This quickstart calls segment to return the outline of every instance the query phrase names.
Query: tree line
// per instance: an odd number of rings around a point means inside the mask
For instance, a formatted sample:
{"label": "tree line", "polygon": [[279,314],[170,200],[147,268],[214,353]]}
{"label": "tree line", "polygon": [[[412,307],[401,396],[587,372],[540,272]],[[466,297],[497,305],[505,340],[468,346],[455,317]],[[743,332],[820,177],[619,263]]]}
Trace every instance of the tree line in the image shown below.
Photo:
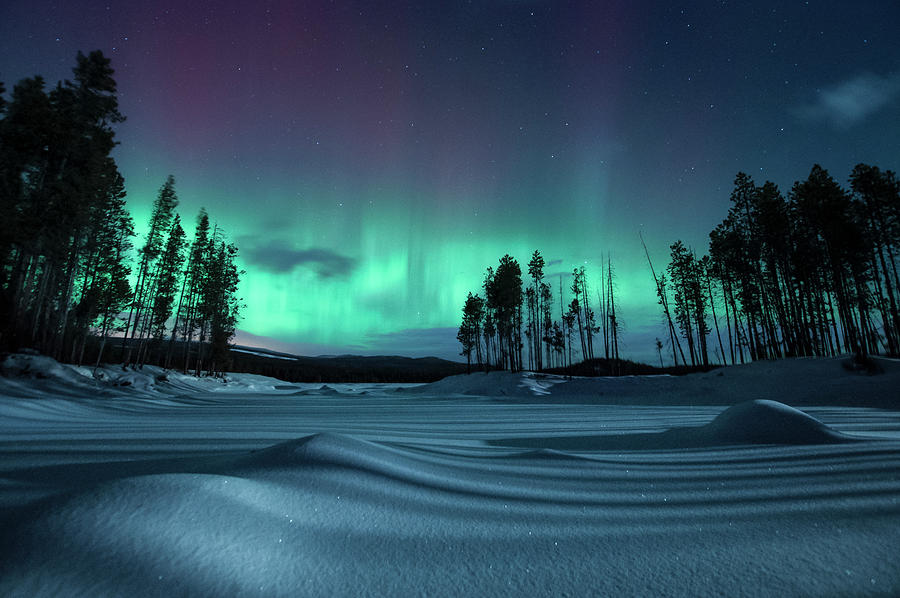
{"label": "tree line", "polygon": [[595,359],[595,341],[602,342],[605,358],[618,360],[619,338],[622,326],[616,314],[614,275],[610,259],[601,273],[601,283],[597,289],[597,312],[591,306],[590,289],[584,267],[573,269],[569,288],[572,298],[568,305],[563,298],[562,275],[559,280],[559,318],[554,320],[555,308],[552,285],[545,279],[545,259],[536,249],[527,265],[527,279],[523,279],[522,268],[516,259],[507,254],[500,258],[497,268],[487,267],[482,286],[483,296],[469,291],[462,309],[463,315],[457,336],[470,371],[473,362],[479,369],[540,370],[570,366],[579,355],[582,361]]}
{"label": "tree line", "polygon": [[[189,243],[178,216],[174,177],[168,177],[155,200],[146,238],[134,257],[134,222],[125,205],[125,183],[111,154],[116,144],[113,126],[125,120],[118,108],[113,68],[99,50],[86,55],[78,53],[72,81],[64,80],[48,91],[41,75],[25,79],[14,85],[9,102],[3,96],[6,90],[0,82],[0,246],[0,349],[32,348],[61,360],[82,363],[89,339],[100,338],[96,361],[100,363],[110,336],[119,336],[124,363],[136,365],[152,362],[191,371],[217,373],[227,366],[229,345],[242,307],[236,291],[241,273],[235,263],[237,250],[217,227],[211,228],[205,209],[198,216],[193,239]],[[181,352],[176,355],[176,338]]]}
{"label": "tree line", "polygon": [[849,190],[842,187],[820,166],[815,164],[806,180],[795,182],[786,198],[772,181],[758,186],[747,173],[737,173],[727,216],[710,234],[708,254],[699,257],[680,240],[670,245],[670,261],[665,271],[657,274],[650,262],[675,364],[709,365],[711,346],[721,364],[795,356],[833,356],[840,353],[900,355],[900,287],[896,259],[900,242],[900,183],[893,172],[859,163],[849,176]]}

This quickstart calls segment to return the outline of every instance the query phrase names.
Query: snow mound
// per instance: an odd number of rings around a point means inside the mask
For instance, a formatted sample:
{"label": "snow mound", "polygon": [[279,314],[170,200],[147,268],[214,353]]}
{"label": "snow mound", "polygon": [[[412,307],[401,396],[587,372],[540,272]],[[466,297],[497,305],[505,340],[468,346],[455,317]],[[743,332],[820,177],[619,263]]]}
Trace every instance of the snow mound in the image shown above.
{"label": "snow mound", "polygon": [[833,430],[817,419],[797,409],[773,400],[754,400],[730,407],[701,429],[713,439],[723,443],[740,444],[825,444],[848,441],[848,437]]}
{"label": "snow mound", "polygon": [[[235,463],[236,469],[251,477],[262,471],[275,471],[288,474],[292,478],[303,475],[317,475],[327,470],[340,477],[348,477],[371,485],[376,478],[382,483],[402,483],[422,490],[426,489],[463,494],[498,493],[492,476],[485,477],[466,467],[459,467],[459,463],[451,464],[429,452],[422,453],[377,442],[372,442],[346,435],[331,433],[318,433],[263,449]],[[516,492],[508,486],[498,492]],[[530,487],[531,481],[523,486]]]}
{"label": "snow mound", "polygon": [[40,355],[19,353],[8,355],[0,364],[0,374],[6,377],[24,377],[42,379],[58,379],[76,383],[84,381],[82,375],[73,367],[61,364],[52,358]]}
{"label": "snow mound", "polygon": [[246,464],[256,467],[333,466],[357,469],[382,470],[385,464],[395,459],[391,451],[383,446],[341,434],[320,433],[278,444],[259,451],[249,458]]}
{"label": "snow mound", "polygon": [[[154,391],[157,382],[165,382],[166,378],[161,375],[156,375],[152,373],[133,370],[121,370],[117,372],[113,371],[111,375],[106,373],[106,370],[98,370],[95,378],[109,383],[113,386],[124,387],[129,387],[143,391]],[[103,377],[98,374],[101,372],[105,373]]]}
{"label": "snow mound", "polygon": [[503,371],[495,371],[488,373],[479,372],[470,374],[461,374],[447,377],[437,382],[422,385],[409,390],[417,394],[434,395],[457,395],[491,397],[511,396],[516,397],[529,397],[550,395],[553,386],[567,381],[564,377],[555,375],[530,372],[522,372],[514,373]]}
{"label": "snow mound", "polygon": [[10,354],[0,365],[0,374],[9,379],[22,378],[43,381],[45,389],[53,389],[63,393],[83,396],[88,392],[89,396],[109,395],[112,390],[128,388],[128,393],[147,394],[157,391],[156,385],[167,380],[165,370],[151,366],[137,370],[124,368],[118,365],[105,364],[97,368],[62,364],[47,356],[24,353]]}
{"label": "snow mound", "polygon": [[290,393],[295,396],[338,396],[342,394],[339,390],[327,385],[323,385],[316,389],[307,389]]}
{"label": "snow mound", "polygon": [[415,485],[457,490],[466,485],[466,481],[459,478],[458,471],[418,458],[407,452],[379,443],[371,442],[350,436],[332,433],[319,433],[278,444],[256,452],[249,457],[236,463],[237,467],[246,471],[270,470],[275,469],[297,471],[304,469],[329,469],[350,470],[394,480],[401,480]]}
{"label": "snow mound", "polygon": [[799,410],[773,400],[753,400],[729,407],[705,425],[678,427],[659,432],[499,439],[490,442],[495,445],[530,448],[543,455],[569,456],[569,452],[667,450],[676,450],[748,445],[822,445],[863,441],[873,439],[846,435],[832,429],[817,419]]}

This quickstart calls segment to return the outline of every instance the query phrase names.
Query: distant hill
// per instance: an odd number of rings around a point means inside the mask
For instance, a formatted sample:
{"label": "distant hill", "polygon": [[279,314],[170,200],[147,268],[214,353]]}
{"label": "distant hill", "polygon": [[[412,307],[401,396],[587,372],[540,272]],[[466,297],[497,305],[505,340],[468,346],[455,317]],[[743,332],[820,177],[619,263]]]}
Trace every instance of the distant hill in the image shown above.
{"label": "distant hill", "polygon": [[[290,382],[434,382],[448,376],[466,373],[466,364],[433,357],[414,358],[401,356],[361,356],[351,355],[303,356],[256,347],[235,345],[230,352],[232,362],[227,371],[266,375]],[[678,375],[711,369],[685,366],[658,368],[654,366],[622,360],[593,359],[563,368],[548,369],[543,372],[562,375],[591,377],[602,376],[667,374]],[[121,338],[109,338],[103,357],[103,362],[116,363],[123,359]],[[168,342],[160,344],[151,344],[147,363],[160,365],[169,347]],[[90,364],[96,360],[100,338],[90,337],[81,362]],[[178,369],[183,362],[186,347],[181,341],[176,341],[173,347],[172,367]],[[133,349],[138,343],[130,338],[124,345]],[[474,364],[471,371],[476,371]]]}
{"label": "distant hill", "polygon": [[357,356],[351,355],[306,357],[259,348],[238,345],[231,349],[232,364],[229,370],[234,372],[259,374],[278,378],[290,382],[431,382],[467,371],[465,364],[432,357],[414,358],[399,356]]}
{"label": "distant hill", "polygon": [[688,365],[660,367],[628,360],[617,359],[596,358],[567,366],[548,369],[544,372],[562,375],[591,377],[604,376],[649,375],[683,375],[700,372],[704,372],[716,369],[719,365],[699,366],[692,366]]}

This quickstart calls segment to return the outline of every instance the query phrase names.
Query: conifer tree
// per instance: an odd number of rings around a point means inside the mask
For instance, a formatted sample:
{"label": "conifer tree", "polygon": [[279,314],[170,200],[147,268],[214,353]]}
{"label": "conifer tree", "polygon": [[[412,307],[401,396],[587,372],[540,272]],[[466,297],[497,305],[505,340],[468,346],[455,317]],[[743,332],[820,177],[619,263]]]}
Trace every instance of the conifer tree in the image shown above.
{"label": "conifer tree", "polygon": [[616,309],[614,277],[611,261],[608,261],[606,270],[607,274],[607,298],[609,325],[608,328],[610,332],[612,354],[617,374],[620,370],[621,365],[619,359],[619,336],[621,325]]}
{"label": "conifer tree", "polygon": [[88,335],[92,331],[98,335],[101,341],[98,358],[102,357],[108,334],[121,331],[120,312],[126,307],[131,291],[129,280],[132,243],[131,239],[134,235],[133,221],[125,206],[125,191],[123,178],[112,168],[113,183],[109,188],[106,203],[95,206],[96,213],[91,216],[92,226],[84,249],[85,253],[74,312],[72,351],[70,359],[81,364]]}
{"label": "conifer tree", "polygon": [[184,262],[185,234],[180,223],[180,218],[176,213],[168,233],[166,244],[159,260],[155,292],[150,313],[151,321],[151,335],[154,340],[161,341],[166,332],[166,324],[172,315],[173,306],[176,292],[179,272]]}
{"label": "conifer tree", "polygon": [[502,368],[500,361],[496,338],[497,330],[494,314],[495,309],[494,298],[489,291],[494,286],[494,270],[489,265],[486,269],[482,285],[484,293],[485,310],[484,333],[485,347],[487,356],[488,370],[491,364],[498,368]]}
{"label": "conifer tree", "polygon": [[110,62],[97,50],[86,56],[78,52],[73,80],[60,83],[48,93],[44,91],[44,80],[37,75],[14,86],[11,102],[5,108],[0,126],[0,203],[5,217],[0,227],[0,338],[7,347],[32,346],[59,358],[74,354],[84,339],[103,277],[97,275],[96,236],[114,195],[125,193],[110,153],[115,144],[112,125],[122,121],[115,95],[116,87]]}
{"label": "conifer tree", "polygon": [[889,354],[897,356],[900,352],[900,298],[898,298],[898,277],[895,252],[900,240],[900,183],[892,171],[882,171],[878,168],[859,163],[854,169],[850,177],[851,187],[861,204],[872,254],[872,279],[877,293],[877,303],[880,308],[884,334]]}
{"label": "conifer tree", "polygon": [[93,323],[100,340],[100,346],[96,360],[95,367],[100,365],[109,333],[124,331],[124,322],[121,318],[121,313],[127,306],[133,293],[128,278],[131,268],[128,262],[133,246],[131,240],[135,233],[131,216],[125,211],[123,203],[110,214],[109,228],[104,231],[104,242],[100,245],[105,249],[98,252],[100,262],[96,270],[96,276],[104,281],[98,287],[96,306],[97,313]]}
{"label": "conifer tree", "polygon": [[214,310],[210,321],[211,361],[209,369],[210,374],[216,375],[225,371],[230,364],[230,343],[234,335],[242,304],[237,296],[239,280],[241,274],[235,262],[237,251],[236,246],[222,241],[219,245],[213,262],[214,298]]}
{"label": "conifer tree", "polygon": [[521,369],[521,313],[523,298],[521,269],[517,261],[507,254],[501,258],[498,267],[486,289],[488,309],[492,309],[498,336],[501,367],[516,371]]}
{"label": "conifer tree", "polygon": [[182,277],[182,283],[166,360],[166,367],[170,365],[176,337],[180,330],[184,348],[184,357],[182,371],[186,373],[189,368],[189,359],[191,343],[197,328],[196,321],[200,283],[208,261],[209,241],[209,233],[210,229],[208,213],[202,207],[198,215],[193,239],[188,252],[187,262]]}
{"label": "conifer tree", "polygon": [[[4,350],[30,346],[58,357],[81,362],[90,333],[101,337],[97,363],[102,359],[108,335],[123,331],[123,346],[127,339],[161,339],[171,318],[184,262],[185,236],[174,210],[177,200],[172,176],[166,180],[155,203],[148,234],[138,253],[134,289],[129,283],[133,222],[125,207],[125,184],[110,154],[115,145],[113,126],[124,119],[117,109],[116,86],[109,60],[98,51],[86,55],[78,53],[72,81],[61,82],[48,92],[41,76],[26,79],[14,86],[9,104],[0,96],[0,207],[5,215],[0,221],[0,344]],[[188,337],[198,328],[210,338],[208,371],[215,373],[227,366],[228,349],[242,306],[237,291],[241,273],[236,266],[236,248],[219,235],[209,235],[208,219],[203,212],[190,253],[172,332],[174,340],[180,324]],[[136,359],[140,364],[145,357],[140,343]],[[120,317],[127,306],[127,318]]]}
{"label": "conifer tree", "polygon": [[707,337],[710,331],[706,319],[707,302],[701,266],[695,255],[679,240],[671,246],[671,262],[668,268],[669,277],[673,284],[676,320],[687,343],[692,365],[708,365]]}
{"label": "conifer tree", "polygon": [[457,336],[462,346],[461,354],[467,357],[467,373],[471,371],[472,353],[475,352],[478,364],[481,365],[481,354],[480,341],[482,322],[484,315],[484,302],[482,298],[469,292],[463,308],[463,318]]}
{"label": "conifer tree", "polygon": [[525,331],[528,349],[528,369],[536,369],[537,359],[535,345],[535,336],[538,325],[537,318],[537,297],[533,286],[527,286],[524,293],[525,309],[527,316]]}
{"label": "conifer tree", "polygon": [[543,370],[541,346],[546,335],[544,329],[544,312],[542,303],[545,299],[544,286],[543,282],[545,262],[539,251],[535,250],[528,265],[528,273],[531,278],[532,284],[530,288],[531,298],[529,313],[531,325],[531,349],[535,357],[534,367],[538,370]]}
{"label": "conifer tree", "polygon": [[595,324],[596,324],[594,311],[590,308],[587,281],[587,277],[583,266],[580,271],[581,294],[583,301],[582,306],[587,353],[583,358],[589,360],[594,359],[593,346],[593,336],[596,331]]}
{"label": "conifer tree", "polygon": [[542,323],[542,340],[544,344],[546,361],[548,365],[550,364],[554,341],[551,329],[553,324],[552,315],[552,292],[549,284],[542,282],[540,286],[540,308],[541,312],[540,316]]}
{"label": "conifer tree", "polygon": [[[152,208],[148,232],[143,246],[139,251],[139,261],[133,301],[126,323],[126,332],[123,338],[123,351],[128,337],[142,339],[147,330],[152,319],[152,305],[157,279],[157,262],[162,251],[165,235],[170,228],[178,201],[174,186],[175,182],[173,175],[169,175],[160,190]],[[125,358],[126,363],[130,361],[130,351]]]}
{"label": "conifer tree", "polygon": [[551,341],[551,345],[553,350],[556,355],[557,367],[562,367],[565,365],[564,360],[566,341],[565,334],[558,321],[554,321],[552,326]]}
{"label": "conifer tree", "polygon": [[[825,276],[824,287],[833,296],[841,332],[839,339],[848,352],[862,353],[868,352],[866,335],[861,332],[865,319],[865,298],[852,279],[863,276],[864,263],[861,250],[863,235],[859,223],[852,210],[850,197],[820,165],[814,165],[807,180],[794,184],[791,194],[797,216],[806,226],[811,242],[820,242],[824,250],[822,254],[822,272]],[[854,314],[854,306],[859,311]]]}
{"label": "conifer tree", "polygon": [[573,292],[573,298],[569,306],[569,312],[573,315],[573,320],[577,323],[580,343],[582,360],[587,359],[587,349],[584,331],[583,313],[581,305],[582,292],[582,279],[584,275],[584,267],[580,269],[574,269],[572,274],[573,278],[570,290]]}

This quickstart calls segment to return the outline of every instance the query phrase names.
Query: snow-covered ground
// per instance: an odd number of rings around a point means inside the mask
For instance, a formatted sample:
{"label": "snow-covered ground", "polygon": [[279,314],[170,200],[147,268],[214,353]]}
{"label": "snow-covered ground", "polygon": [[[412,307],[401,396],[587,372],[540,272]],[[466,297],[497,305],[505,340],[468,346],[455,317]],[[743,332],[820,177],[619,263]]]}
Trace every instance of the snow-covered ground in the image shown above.
{"label": "snow-covered ground", "polygon": [[203,380],[146,367],[142,372],[68,367],[37,356],[10,356],[0,379],[0,596],[408,596],[587,595],[640,596],[898,596],[900,586],[900,363],[881,361],[885,374],[870,376],[849,372],[835,359],[766,362],[680,378],[668,376],[570,380],[538,375],[497,373],[453,377],[430,385],[290,384],[260,376],[234,375],[226,381]]}

